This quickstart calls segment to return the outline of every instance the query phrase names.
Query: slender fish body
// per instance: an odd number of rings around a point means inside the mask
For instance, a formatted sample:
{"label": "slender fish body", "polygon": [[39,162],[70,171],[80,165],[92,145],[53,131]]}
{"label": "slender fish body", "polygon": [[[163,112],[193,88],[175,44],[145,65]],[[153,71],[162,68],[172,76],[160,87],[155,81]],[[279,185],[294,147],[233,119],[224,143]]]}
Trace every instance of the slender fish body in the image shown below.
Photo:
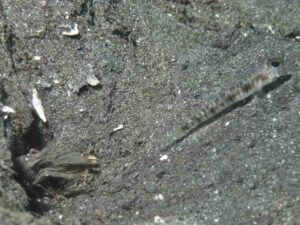
{"label": "slender fish body", "polygon": [[230,88],[227,92],[220,96],[210,103],[199,109],[195,109],[190,118],[181,128],[178,128],[167,134],[164,138],[160,143],[161,148],[167,148],[180,141],[186,137],[194,129],[204,124],[211,119],[231,106],[261,91],[262,88],[271,83],[278,77],[278,73],[276,68],[269,66],[265,65],[254,73],[250,78],[246,80],[241,82],[237,85]]}

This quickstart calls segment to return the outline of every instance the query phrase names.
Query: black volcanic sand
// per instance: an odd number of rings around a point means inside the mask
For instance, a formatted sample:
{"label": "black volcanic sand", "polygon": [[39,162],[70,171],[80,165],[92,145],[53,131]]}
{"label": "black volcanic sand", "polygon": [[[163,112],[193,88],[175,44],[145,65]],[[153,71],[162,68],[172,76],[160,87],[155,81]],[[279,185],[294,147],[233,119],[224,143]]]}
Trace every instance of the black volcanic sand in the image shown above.
{"label": "black volcanic sand", "polygon": [[[2,225],[19,224],[217,224],[223,225],[248,224],[300,225],[300,17],[300,0],[253,1],[189,0],[83,0],[65,1],[2,0],[0,4],[0,54],[1,102],[15,109],[16,113],[1,121],[0,162],[0,217]],[[165,151],[157,147],[167,134],[183,124],[194,110],[210,102],[222,92],[246,79],[261,66],[268,63],[277,67],[280,75],[289,75],[290,79],[286,79],[273,88],[224,114]],[[83,171],[88,179],[75,178],[68,184],[57,187],[51,183],[41,194],[19,173],[14,172],[13,162],[16,157],[27,154],[30,149],[41,150],[57,153],[73,151],[87,152],[96,156],[99,166],[91,171]],[[33,87],[37,89],[48,122],[43,124],[30,105]],[[86,78],[94,76],[101,82],[95,86],[89,85]],[[72,36],[63,35],[76,25],[80,34]],[[57,182],[55,177],[48,182]]]}

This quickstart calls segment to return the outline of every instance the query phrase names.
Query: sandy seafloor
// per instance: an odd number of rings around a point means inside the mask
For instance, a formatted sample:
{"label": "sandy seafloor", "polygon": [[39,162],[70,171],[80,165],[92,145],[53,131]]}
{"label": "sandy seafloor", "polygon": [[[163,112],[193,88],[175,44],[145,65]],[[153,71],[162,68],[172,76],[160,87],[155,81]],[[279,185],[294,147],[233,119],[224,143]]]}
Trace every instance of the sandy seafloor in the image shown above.
{"label": "sandy seafloor", "polygon": [[[21,224],[136,224],[263,225],[295,225],[300,223],[300,1],[227,0],[60,0],[0,0],[0,82],[12,82],[1,95],[1,102],[15,109],[16,113],[5,120],[2,114],[0,160],[0,225]],[[224,114],[165,151],[156,146],[172,131],[188,119],[193,111],[210,102],[220,93],[248,78],[259,68],[268,63],[275,65],[280,76],[289,75],[289,79],[267,93],[262,94]],[[46,187],[43,194],[38,196],[21,174],[13,172],[13,161],[18,154],[27,154],[30,149],[54,152],[88,152],[96,156],[99,167],[91,171],[83,171],[67,185]],[[37,115],[31,104],[31,93],[35,87],[41,100],[47,121],[45,125]],[[11,136],[7,135],[8,121],[16,127]],[[79,34],[71,36],[69,32],[77,26]],[[56,182],[55,177],[48,181]]]}

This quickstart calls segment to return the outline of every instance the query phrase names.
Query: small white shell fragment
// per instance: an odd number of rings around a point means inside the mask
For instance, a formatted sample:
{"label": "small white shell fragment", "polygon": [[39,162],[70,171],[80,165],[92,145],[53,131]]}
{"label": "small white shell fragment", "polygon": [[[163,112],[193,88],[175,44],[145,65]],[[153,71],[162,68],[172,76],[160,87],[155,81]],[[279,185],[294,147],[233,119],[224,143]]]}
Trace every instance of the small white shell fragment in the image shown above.
{"label": "small white shell fragment", "polygon": [[218,223],[219,222],[219,218],[217,218],[213,220],[215,221],[213,222]]}
{"label": "small white shell fragment", "polygon": [[164,154],[166,155],[162,155],[160,158],[160,161],[170,161],[168,157],[168,155]]}
{"label": "small white shell fragment", "polygon": [[61,81],[57,79],[55,79],[52,81],[56,84],[60,84]]}
{"label": "small white shell fragment", "polygon": [[79,68],[79,72],[77,76],[74,76],[74,79],[70,80],[70,82],[68,85],[68,86],[74,94],[75,93],[79,93],[82,87],[86,86],[87,85],[92,86],[94,87],[99,85],[100,84],[100,80],[96,77],[94,71],[94,67],[93,65],[88,63],[84,65]]}
{"label": "small white shell fragment", "polygon": [[34,56],[34,60],[39,61],[41,58],[41,56]]}
{"label": "small white shell fragment", "polygon": [[165,223],[164,219],[163,219],[159,216],[155,216],[154,219],[154,223],[158,223],[163,224]]}
{"label": "small white shell fragment", "polygon": [[91,163],[96,164],[97,163],[97,159],[96,156],[92,155],[89,155],[88,154],[87,159],[91,161]]}
{"label": "small white shell fragment", "polygon": [[160,201],[164,200],[164,196],[162,194],[158,194],[154,196],[154,200],[159,201]]}
{"label": "small white shell fragment", "polygon": [[88,73],[90,74],[86,75],[86,80],[89,85],[94,86],[98,86],[96,85],[100,84],[100,82],[98,78],[93,74],[95,73]]}
{"label": "small white shell fragment", "polygon": [[70,29],[70,31],[66,31],[62,32],[62,35],[69,36],[75,36],[79,35],[79,32],[78,25],[75,23],[73,28]]}
{"label": "small white shell fragment", "polygon": [[45,116],[44,109],[41,103],[41,101],[39,97],[36,89],[34,88],[33,87],[32,94],[32,104],[35,110],[42,121],[45,122],[47,121]]}
{"label": "small white shell fragment", "polygon": [[86,108],[80,108],[79,111],[81,113],[85,112],[86,110]]}
{"label": "small white shell fragment", "polygon": [[1,107],[1,111],[5,114],[15,113],[15,110],[12,108],[8,106],[4,105]]}
{"label": "small white shell fragment", "polygon": [[113,132],[115,132],[124,128],[124,126],[125,125],[121,124],[119,126],[113,129]]}
{"label": "small white shell fragment", "polygon": [[90,85],[92,86],[96,86],[100,84],[100,82],[98,78],[96,77],[94,72],[93,65],[91,64],[87,64],[83,66],[80,71],[80,75],[83,79],[86,82]]}
{"label": "small white shell fragment", "polygon": [[15,110],[12,108],[8,106],[4,105],[1,103],[0,104],[0,111],[4,114],[4,118],[5,120],[7,119],[9,114],[14,113],[15,113]]}

